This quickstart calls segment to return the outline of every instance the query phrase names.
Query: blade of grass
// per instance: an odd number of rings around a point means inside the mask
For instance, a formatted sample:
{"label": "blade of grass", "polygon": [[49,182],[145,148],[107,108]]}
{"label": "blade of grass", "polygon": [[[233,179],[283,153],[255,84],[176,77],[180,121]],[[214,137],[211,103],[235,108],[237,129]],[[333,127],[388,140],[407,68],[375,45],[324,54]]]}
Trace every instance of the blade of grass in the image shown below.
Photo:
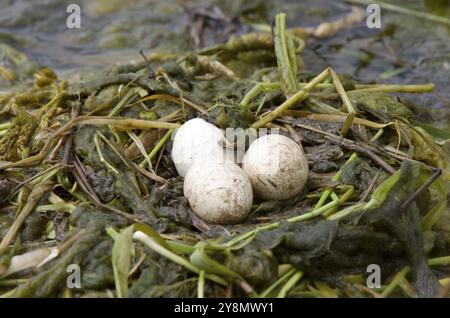
{"label": "blade of grass", "polygon": [[[172,127],[161,139],[158,143],[152,150],[148,155],[149,160],[153,159],[155,156],[164,145],[171,136],[174,130]],[[145,165],[145,161],[142,161],[140,164],[141,168],[142,167]]]}
{"label": "blade of grass", "polygon": [[131,259],[133,247],[132,246],[133,226],[130,226],[125,229],[119,233],[114,242],[111,259],[113,268],[115,284],[117,295],[118,298],[122,298],[127,297],[128,293],[128,276],[130,269]]}
{"label": "blade of grass", "polygon": [[385,298],[389,296],[395,289],[398,285],[401,280],[404,279],[405,275],[409,272],[410,268],[408,267],[404,267],[396,274],[395,275],[390,283],[386,287],[381,294],[381,296]]}
{"label": "blade of grass", "polygon": [[117,174],[120,174],[118,170],[107,161],[104,157],[99,140],[99,135],[96,133],[94,137],[94,143],[96,147],[96,150],[99,156],[101,162],[110,170]]}
{"label": "blade of grass", "polygon": [[130,89],[114,108],[111,111],[108,115],[108,117],[117,116],[123,109],[126,106],[127,102],[136,96],[137,96],[134,89]]}
{"label": "blade of grass", "polygon": [[[314,210],[318,209],[323,206],[323,205],[326,201],[332,192],[332,189],[326,189],[320,198],[314,209]],[[332,177],[331,181],[335,182],[339,181],[342,173],[342,168]],[[345,163],[344,166],[349,163],[350,163],[355,160],[358,156],[357,153],[352,153],[352,154],[349,158]]]}
{"label": "blade of grass", "polygon": [[151,160],[146,152],[145,148],[142,142],[137,135],[132,132],[128,132],[129,137],[131,138],[136,145],[139,150],[143,156],[144,158],[144,165],[140,166],[142,167],[145,165],[145,161],[147,164],[149,169],[151,170],[153,169],[152,165]]}
{"label": "blade of grass", "polygon": [[356,112],[350,100],[343,87],[343,86],[336,73],[330,67],[330,73],[337,91],[341,98],[347,110],[348,114],[348,115],[341,130],[341,134],[345,137],[353,122],[353,121],[356,115]]}
{"label": "blade of grass", "polygon": [[200,298],[204,298],[204,294],[205,276],[205,271],[203,270],[201,270],[199,275],[198,284],[198,292],[197,297]]}
{"label": "blade of grass", "polygon": [[260,293],[259,298],[264,298],[266,297],[276,288],[284,281],[293,275],[296,271],[296,270],[297,269],[293,268],[283,275],[276,281],[270,286]]}
{"label": "blade of grass", "polygon": [[301,100],[307,97],[309,91],[315,88],[318,84],[322,82],[330,76],[330,70],[331,69],[327,68],[313,79],[300,90],[296,93],[288,98],[288,99],[275,109],[273,111],[262,117],[259,120],[252,124],[252,128],[260,128],[266,125],[281,115],[284,111],[288,109],[296,103]]}
{"label": "blade of grass", "polygon": [[298,89],[296,75],[297,77],[297,67],[295,49],[291,38],[286,35],[286,13],[280,13],[276,15],[274,32],[273,38],[278,67],[279,75],[282,88],[286,95],[289,96],[295,93]]}
{"label": "blade of grass", "polygon": [[280,83],[269,83],[261,82],[259,83],[258,83],[254,86],[246,93],[241,102],[242,107],[243,106],[247,106],[251,102],[249,101],[260,93],[265,91],[269,91],[274,89],[281,88]]}
{"label": "blade of grass", "polygon": [[407,85],[387,84],[365,85],[355,85],[356,89],[348,91],[351,92],[391,92],[414,93],[419,93],[432,92],[434,89],[434,83],[427,83],[425,84],[413,84]]}
{"label": "blade of grass", "polygon": [[286,283],[281,289],[278,294],[277,297],[278,298],[285,298],[286,296],[289,292],[298,282],[303,276],[303,274],[301,271],[297,271]]}

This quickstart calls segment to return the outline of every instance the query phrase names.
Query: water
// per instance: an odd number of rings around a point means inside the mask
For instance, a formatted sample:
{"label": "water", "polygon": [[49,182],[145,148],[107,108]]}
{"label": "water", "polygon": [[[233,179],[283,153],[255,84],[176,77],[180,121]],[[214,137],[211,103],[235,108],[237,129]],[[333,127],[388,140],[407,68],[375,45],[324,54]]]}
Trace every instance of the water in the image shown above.
{"label": "water", "polygon": [[[221,9],[225,19],[218,21],[215,30],[205,28],[203,46],[225,41],[229,34],[251,31],[248,21],[268,23],[275,14],[282,11],[288,13],[288,26],[298,26],[311,27],[341,17],[351,10],[350,4],[342,1],[309,0],[257,1],[225,1],[123,0],[79,0],[75,1],[55,0],[0,0],[0,41],[26,54],[31,62],[52,67],[63,77],[73,78],[73,74],[142,59],[138,51],[153,52],[183,52],[195,48],[195,42],[190,34],[192,24],[188,8],[199,8],[208,14],[218,14],[212,8],[212,3]],[[329,65],[341,74],[347,74],[365,82],[402,83],[435,82],[436,93],[418,95],[410,98],[415,102],[425,121],[430,121],[441,127],[450,127],[450,27],[407,15],[382,10],[382,29],[370,29],[363,23],[350,28],[331,38],[310,40],[303,55],[308,71],[319,72]],[[450,0],[415,0],[411,1],[388,1],[416,10],[450,18]],[[76,2],[81,8],[81,29],[68,29],[66,25],[66,5]],[[0,65],[11,64],[10,57],[0,51]],[[247,21],[236,18],[243,13]]]}

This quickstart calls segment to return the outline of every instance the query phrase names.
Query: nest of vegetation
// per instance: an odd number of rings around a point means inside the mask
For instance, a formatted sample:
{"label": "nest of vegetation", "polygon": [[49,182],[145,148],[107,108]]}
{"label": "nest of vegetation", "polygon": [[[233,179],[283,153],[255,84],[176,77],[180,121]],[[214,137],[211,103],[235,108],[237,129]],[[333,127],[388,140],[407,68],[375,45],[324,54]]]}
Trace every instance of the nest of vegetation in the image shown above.
{"label": "nest of vegetation", "polygon": [[[183,55],[151,54],[141,63],[108,69],[79,84],[60,81],[52,70],[45,68],[35,73],[35,80],[0,96],[0,293],[5,297],[295,297],[362,297],[415,296],[430,297],[447,295],[450,278],[450,216],[447,204],[449,171],[449,133],[418,122],[411,108],[394,93],[421,93],[433,90],[433,84],[401,85],[365,84],[338,75],[329,67],[319,74],[305,73],[300,55],[308,35],[297,29],[284,29],[284,14],[279,14],[272,33],[252,33],[232,38],[226,43]],[[178,175],[170,156],[172,132],[185,120],[201,117],[221,128],[253,128],[274,127],[304,146],[310,170],[307,185],[300,195],[285,201],[255,201],[249,217],[241,224],[223,226],[206,223],[193,214],[183,193],[183,180]],[[367,288],[371,264],[377,264],[382,272],[380,286]],[[80,268],[80,288],[71,288],[67,284],[72,263]]]}

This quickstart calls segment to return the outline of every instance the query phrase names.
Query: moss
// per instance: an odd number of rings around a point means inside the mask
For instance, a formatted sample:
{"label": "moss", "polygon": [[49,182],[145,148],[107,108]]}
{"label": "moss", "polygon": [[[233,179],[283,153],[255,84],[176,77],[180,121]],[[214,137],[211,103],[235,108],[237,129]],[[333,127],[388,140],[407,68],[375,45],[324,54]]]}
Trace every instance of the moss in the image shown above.
{"label": "moss", "polygon": [[387,177],[383,171],[374,167],[369,164],[367,160],[360,158],[356,158],[356,159],[344,165],[341,170],[341,176],[340,180],[345,184],[355,186],[357,190],[363,191],[368,188],[374,179],[377,174],[379,175],[376,181],[375,186],[381,183]]}
{"label": "moss", "polygon": [[397,101],[392,97],[386,94],[382,93],[378,93],[348,92],[349,97],[356,101],[358,109],[363,110],[370,114],[372,114],[382,119],[388,119],[397,117],[410,118],[414,117],[413,112],[407,107],[403,104]]}
{"label": "moss", "polygon": [[12,182],[7,179],[0,179],[0,204],[3,204],[7,199],[8,198],[13,187],[13,186]]}
{"label": "moss", "polygon": [[40,213],[36,212],[32,212],[28,217],[23,225],[23,228],[20,235],[22,240],[26,242],[33,241],[37,240],[42,238],[45,233],[46,227],[48,221],[46,217]]}
{"label": "moss", "polygon": [[35,128],[35,118],[31,115],[24,111],[20,111],[14,119],[12,125],[8,129],[6,134],[0,141],[0,160],[13,161],[19,160],[23,158],[24,153],[28,146],[28,143],[33,132]]}
{"label": "moss", "polygon": [[234,271],[239,273],[253,286],[258,287],[256,286],[266,285],[276,280],[278,275],[277,268],[278,262],[269,249],[265,250],[261,250],[245,249],[242,254],[235,256],[231,256],[228,258],[226,263],[227,267]]}
{"label": "moss", "polygon": [[187,272],[179,266],[169,262],[163,259],[157,258],[158,261],[152,261],[150,265],[142,271],[138,279],[134,282],[130,288],[128,297],[133,298],[146,298],[163,297],[167,298],[193,296],[196,291],[196,282],[191,280],[187,282]]}

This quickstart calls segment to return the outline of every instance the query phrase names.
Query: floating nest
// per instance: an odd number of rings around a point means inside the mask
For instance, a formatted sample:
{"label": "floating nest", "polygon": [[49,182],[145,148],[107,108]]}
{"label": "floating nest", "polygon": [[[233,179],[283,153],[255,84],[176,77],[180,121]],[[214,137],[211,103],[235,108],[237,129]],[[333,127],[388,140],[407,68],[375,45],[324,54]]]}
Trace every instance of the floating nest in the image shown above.
{"label": "floating nest", "polygon": [[[78,83],[62,82],[52,70],[44,67],[34,74],[34,83],[27,81],[0,96],[0,290],[3,297],[384,297],[392,296],[427,297],[446,296],[450,283],[450,216],[448,208],[449,154],[449,133],[419,122],[412,108],[397,98],[396,93],[424,93],[433,90],[433,84],[401,85],[365,84],[339,75],[329,68],[316,75],[304,71],[301,53],[307,39],[315,31],[284,28],[284,14],[279,14],[272,32],[251,33],[231,38],[227,43],[182,55],[166,54],[145,55],[141,63],[107,69]],[[307,185],[302,193],[286,201],[255,201],[249,216],[242,224],[228,225],[207,224],[193,213],[183,193],[183,179],[178,176],[170,155],[173,131],[185,121],[199,116],[221,128],[241,128],[255,131],[260,128],[276,128],[304,146],[310,169]]]}

